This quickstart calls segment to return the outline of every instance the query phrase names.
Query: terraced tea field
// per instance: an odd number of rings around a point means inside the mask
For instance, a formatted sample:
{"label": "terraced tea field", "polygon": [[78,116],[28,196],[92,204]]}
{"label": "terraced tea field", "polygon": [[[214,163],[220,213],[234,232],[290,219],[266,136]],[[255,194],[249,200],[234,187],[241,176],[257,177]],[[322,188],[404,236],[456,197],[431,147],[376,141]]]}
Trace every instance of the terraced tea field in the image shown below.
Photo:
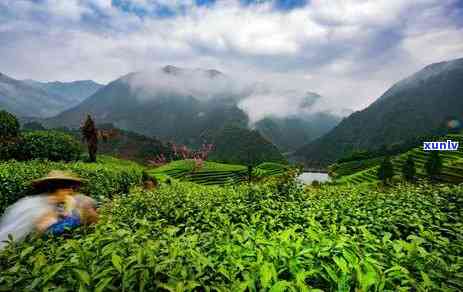
{"label": "terraced tea field", "polygon": [[[227,185],[236,184],[247,180],[247,167],[243,165],[226,164],[206,161],[201,168],[195,169],[195,164],[193,160],[182,160],[178,161],[175,161],[160,167],[151,170],[149,173],[157,178],[164,179],[168,177],[179,180],[192,182],[205,185]],[[284,165],[276,163],[262,163],[253,169],[253,177],[264,177],[281,174],[288,170],[288,167]]]}
{"label": "terraced tea field", "polygon": [[373,158],[359,160],[351,161],[340,163],[335,163],[329,167],[329,172],[331,176],[335,178],[338,177],[347,176],[371,168],[380,164],[384,158],[382,157],[377,157]]}
{"label": "terraced tea field", "polygon": [[[463,145],[463,135],[458,135],[454,134],[443,137],[440,141],[452,140],[453,141],[459,141],[460,145],[458,151],[443,151],[439,153],[442,160],[443,166],[440,178],[443,182],[459,183],[463,182],[463,149],[461,145]],[[424,151],[421,146],[403,154],[393,157],[392,161],[394,168],[394,173],[397,175],[401,175],[401,167],[410,154],[414,158],[418,178],[419,177],[424,177],[425,175],[424,165],[427,159],[428,152]],[[336,181],[338,183],[349,183],[353,184],[374,183],[378,181],[376,174],[379,166],[376,166],[356,173],[352,175],[344,176]]]}

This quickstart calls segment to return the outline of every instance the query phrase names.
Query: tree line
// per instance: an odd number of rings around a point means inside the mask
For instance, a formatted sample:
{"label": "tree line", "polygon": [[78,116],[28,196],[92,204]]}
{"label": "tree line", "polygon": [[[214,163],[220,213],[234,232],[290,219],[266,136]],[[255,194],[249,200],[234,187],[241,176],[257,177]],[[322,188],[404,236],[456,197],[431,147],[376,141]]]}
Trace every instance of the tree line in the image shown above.
{"label": "tree line", "polygon": [[[424,165],[425,172],[427,177],[431,180],[437,180],[441,172],[442,168],[442,161],[438,151],[431,151],[428,155],[427,160]],[[384,160],[383,160],[378,169],[377,174],[378,179],[387,184],[391,182],[394,175],[394,168],[390,156],[385,156]],[[416,180],[416,169],[415,162],[412,156],[410,154],[402,165],[401,170],[401,175],[406,181],[413,182]]]}

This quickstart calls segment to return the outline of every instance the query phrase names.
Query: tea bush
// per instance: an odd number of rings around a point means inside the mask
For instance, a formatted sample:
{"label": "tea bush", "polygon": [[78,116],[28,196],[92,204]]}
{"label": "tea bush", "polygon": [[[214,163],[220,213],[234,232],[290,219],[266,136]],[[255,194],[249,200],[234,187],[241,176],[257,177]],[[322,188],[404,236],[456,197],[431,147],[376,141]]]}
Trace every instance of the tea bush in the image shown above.
{"label": "tea bush", "polygon": [[65,133],[54,131],[34,131],[23,133],[21,140],[17,145],[18,149],[17,153],[20,153],[20,160],[45,159],[55,161],[73,161],[78,160],[81,153],[82,152],[80,144],[75,139],[75,138]]}
{"label": "tea bush", "polygon": [[427,185],[399,185],[386,192],[342,186],[325,186],[307,191],[290,182],[283,189],[272,183],[229,187],[205,187],[187,183],[174,183],[151,192],[136,192],[129,196],[118,196],[102,208],[100,221],[94,228],[77,230],[71,239],[30,237],[24,243],[10,245],[0,253],[0,290],[9,291],[272,291],[463,291],[463,186]]}
{"label": "tea bush", "polygon": [[36,160],[25,162],[18,162],[14,161],[4,162],[0,162],[0,215],[5,208],[27,194],[31,193],[31,181],[45,175],[52,170],[70,170],[89,181],[83,186],[82,191],[97,199],[104,197],[109,198],[118,193],[128,193],[129,188],[134,185],[140,184],[143,170],[143,168],[134,163],[117,160],[103,157],[100,163],[86,163],[82,162],[68,163],[64,163]]}

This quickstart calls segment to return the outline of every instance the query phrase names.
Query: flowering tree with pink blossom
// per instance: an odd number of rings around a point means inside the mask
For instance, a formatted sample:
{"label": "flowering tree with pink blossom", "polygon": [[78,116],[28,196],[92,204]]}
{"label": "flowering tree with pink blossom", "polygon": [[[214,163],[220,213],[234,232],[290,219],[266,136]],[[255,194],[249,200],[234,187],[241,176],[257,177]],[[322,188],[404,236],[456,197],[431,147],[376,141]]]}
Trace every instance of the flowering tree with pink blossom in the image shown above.
{"label": "flowering tree with pink blossom", "polygon": [[153,160],[148,160],[148,163],[152,166],[157,166],[155,167],[161,166],[167,163],[167,160],[163,153],[156,155]]}
{"label": "flowering tree with pink blossom", "polygon": [[[191,150],[185,145],[177,145],[174,143],[168,143],[171,147],[171,151],[173,154],[172,160],[183,160],[190,159],[194,161],[194,171],[202,168],[204,164],[204,161],[208,159],[209,154],[214,148],[213,144],[206,143],[202,144],[200,148],[195,151]],[[148,163],[153,166],[160,166],[167,163],[168,159],[162,154],[154,156],[154,159],[148,160]]]}

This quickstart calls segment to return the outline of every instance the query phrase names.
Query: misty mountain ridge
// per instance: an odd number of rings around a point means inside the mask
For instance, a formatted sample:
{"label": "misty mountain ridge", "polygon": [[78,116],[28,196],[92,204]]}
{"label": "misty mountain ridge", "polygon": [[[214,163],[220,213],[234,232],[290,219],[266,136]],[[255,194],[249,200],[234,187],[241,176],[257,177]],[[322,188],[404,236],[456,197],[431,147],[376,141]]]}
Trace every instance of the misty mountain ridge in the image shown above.
{"label": "misty mountain ridge", "polygon": [[380,97],[376,102],[379,102],[392,96],[402,91],[410,89],[424,84],[429,81],[432,81],[433,78],[452,78],[452,74],[463,67],[463,58],[447,61],[436,63],[434,63],[424,67],[423,69],[410,76],[403,79],[395,84]]}
{"label": "misty mountain ridge", "polygon": [[56,81],[48,82],[41,82],[29,79],[23,81],[30,84],[41,88],[52,94],[60,96],[64,99],[71,103],[69,107],[75,106],[81,102],[88,97],[92,95],[104,85],[97,83],[92,80],[83,80],[67,82]]}
{"label": "misty mountain ridge", "polygon": [[58,82],[40,82],[32,80],[18,80],[1,73],[0,74],[0,108],[11,112],[20,117],[29,117],[44,118],[53,116],[69,108],[78,104],[86,98],[96,92],[102,85],[96,83],[92,81]]}
{"label": "misty mountain ridge", "polygon": [[396,143],[402,143],[411,138],[426,135],[431,135],[444,130],[449,120],[463,120],[463,58],[454,60],[432,64],[394,85],[379,98],[364,110],[355,112],[341,121],[339,125],[323,136],[298,150],[297,155],[301,157],[309,164],[319,164],[326,165],[354,151],[363,150],[372,150]]}
{"label": "misty mountain ridge", "polygon": [[[99,123],[111,123],[120,128],[168,141],[190,145],[198,145],[210,133],[230,124],[244,128],[259,128],[256,122],[263,119],[278,120],[287,117],[298,120],[303,125],[317,120],[318,124],[323,123],[322,130],[316,129],[314,135],[309,130],[304,137],[305,141],[299,139],[277,144],[286,151],[288,145],[300,146],[335,126],[339,119],[328,113],[323,116],[332,116],[332,119],[318,119],[319,114],[310,110],[322,97],[315,93],[308,91],[303,92],[295,90],[277,90],[263,83],[250,80],[237,80],[217,70],[189,69],[170,65],[153,70],[129,73],[111,82],[77,106],[47,120],[44,124],[54,127],[61,126],[78,127],[87,114],[91,114]],[[274,142],[276,136],[268,128],[264,136]],[[282,103],[278,108],[281,112],[275,112],[275,106],[271,102],[274,97]],[[282,131],[291,132],[293,128],[285,126]]]}

